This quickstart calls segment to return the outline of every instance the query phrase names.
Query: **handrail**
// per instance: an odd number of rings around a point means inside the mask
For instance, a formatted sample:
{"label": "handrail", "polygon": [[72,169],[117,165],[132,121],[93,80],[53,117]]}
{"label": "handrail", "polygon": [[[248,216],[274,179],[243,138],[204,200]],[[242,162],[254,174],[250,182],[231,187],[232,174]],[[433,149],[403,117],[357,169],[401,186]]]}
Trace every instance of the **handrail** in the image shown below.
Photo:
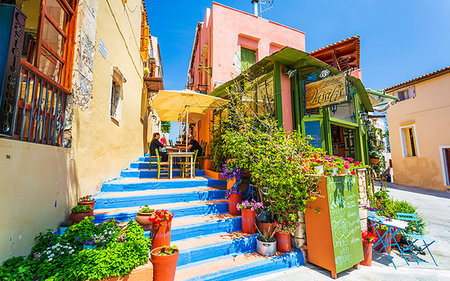
{"label": "handrail", "polygon": [[61,91],[68,95],[71,93],[70,90],[69,90],[60,84],[55,81],[51,78],[45,74],[40,70],[27,61],[25,59],[21,58],[21,65],[38,75],[40,76],[55,87],[57,88]]}

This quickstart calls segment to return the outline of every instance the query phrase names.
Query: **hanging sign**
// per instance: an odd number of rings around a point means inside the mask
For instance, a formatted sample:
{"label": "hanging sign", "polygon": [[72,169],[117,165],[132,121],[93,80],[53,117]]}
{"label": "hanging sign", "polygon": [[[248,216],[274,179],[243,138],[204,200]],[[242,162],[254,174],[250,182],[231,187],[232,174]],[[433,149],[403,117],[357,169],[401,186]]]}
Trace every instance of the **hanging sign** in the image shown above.
{"label": "hanging sign", "polygon": [[342,74],[326,78],[319,81],[313,82],[306,85],[306,109],[308,109],[340,103],[347,101],[346,93],[345,80],[345,75],[343,72]]}

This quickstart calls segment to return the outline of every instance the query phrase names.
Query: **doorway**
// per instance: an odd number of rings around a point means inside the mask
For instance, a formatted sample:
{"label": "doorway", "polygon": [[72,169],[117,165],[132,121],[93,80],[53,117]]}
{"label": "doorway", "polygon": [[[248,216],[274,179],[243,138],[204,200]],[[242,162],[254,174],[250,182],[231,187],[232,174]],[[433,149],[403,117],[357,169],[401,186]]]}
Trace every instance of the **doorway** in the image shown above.
{"label": "doorway", "polygon": [[450,146],[443,146],[445,147],[441,147],[442,163],[443,169],[443,173],[444,181],[445,185],[450,185]]}
{"label": "doorway", "polygon": [[332,154],[338,156],[348,158],[356,158],[355,143],[355,129],[351,129],[346,127],[331,124],[331,132],[332,150]]}

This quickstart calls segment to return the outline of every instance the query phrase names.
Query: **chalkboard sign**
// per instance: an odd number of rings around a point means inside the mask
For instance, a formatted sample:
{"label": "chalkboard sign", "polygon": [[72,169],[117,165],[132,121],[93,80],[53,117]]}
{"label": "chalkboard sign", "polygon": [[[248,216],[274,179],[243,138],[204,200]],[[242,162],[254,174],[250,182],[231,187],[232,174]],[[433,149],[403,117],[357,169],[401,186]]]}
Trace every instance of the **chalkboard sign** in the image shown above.
{"label": "chalkboard sign", "polygon": [[363,260],[363,253],[361,231],[358,203],[359,192],[356,180],[356,176],[338,176],[327,178],[327,190],[330,215],[331,228],[334,252],[336,268],[336,274],[351,267]]}
{"label": "chalkboard sign", "polygon": [[314,139],[313,140],[309,140],[309,144],[314,147],[317,148],[322,148],[321,138],[320,121],[309,121],[304,123],[305,129],[305,134],[306,136],[310,136]]}

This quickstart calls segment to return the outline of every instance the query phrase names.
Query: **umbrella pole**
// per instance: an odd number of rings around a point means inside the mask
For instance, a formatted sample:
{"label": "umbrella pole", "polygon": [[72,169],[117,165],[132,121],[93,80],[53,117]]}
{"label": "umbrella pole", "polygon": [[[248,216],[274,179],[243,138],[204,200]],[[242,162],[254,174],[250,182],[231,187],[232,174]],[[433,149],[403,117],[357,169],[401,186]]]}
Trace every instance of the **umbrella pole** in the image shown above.
{"label": "umbrella pole", "polygon": [[186,124],[186,153],[188,150],[187,151],[188,144],[188,140],[189,124],[188,120],[189,114],[189,106],[187,106]]}

